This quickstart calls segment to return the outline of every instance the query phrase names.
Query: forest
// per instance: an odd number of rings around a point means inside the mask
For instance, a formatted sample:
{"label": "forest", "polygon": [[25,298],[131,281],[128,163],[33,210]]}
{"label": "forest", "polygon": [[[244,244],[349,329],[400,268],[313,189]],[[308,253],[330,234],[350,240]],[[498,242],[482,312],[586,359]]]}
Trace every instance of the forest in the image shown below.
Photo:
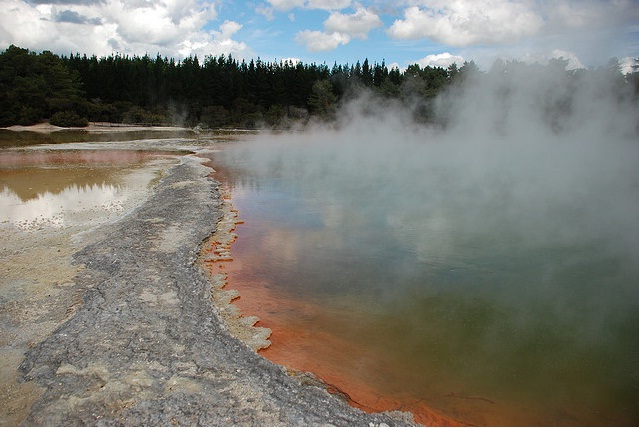
{"label": "forest", "polygon": [[[334,119],[338,105],[367,90],[378,96],[377,101],[391,100],[410,105],[415,120],[422,123],[436,121],[432,104],[436,96],[443,91],[453,89],[470,76],[481,76],[481,72],[473,61],[461,65],[453,64],[447,68],[411,65],[403,71],[366,60],[344,65],[306,64],[299,62],[265,62],[261,60],[239,61],[230,55],[208,56],[202,61],[195,55],[178,61],[168,57],[133,56],[114,54],[104,57],[73,54],[60,56],[48,51],[38,53],[11,44],[0,56],[0,127],[35,124],[44,121],[60,126],[85,126],[90,122],[105,122],[156,125],[198,126],[204,129],[229,128],[257,129],[266,127],[284,129],[313,119],[327,121]],[[639,93],[639,66],[624,77],[616,59],[611,60],[607,67],[596,70],[566,70],[567,61],[555,58],[546,67],[561,67],[570,79],[577,79],[584,73],[612,73],[623,93],[636,98]],[[500,67],[525,66],[520,63],[500,63]]]}

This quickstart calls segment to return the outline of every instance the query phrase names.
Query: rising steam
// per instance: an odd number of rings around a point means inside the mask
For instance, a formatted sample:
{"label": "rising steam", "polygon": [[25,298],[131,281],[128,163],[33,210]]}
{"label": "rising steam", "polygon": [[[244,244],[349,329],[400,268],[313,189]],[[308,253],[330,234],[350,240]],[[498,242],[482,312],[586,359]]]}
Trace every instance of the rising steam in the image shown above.
{"label": "rising steam", "polygon": [[[488,73],[469,76],[432,103],[437,126],[416,125],[410,107],[385,102],[368,93],[341,108],[338,129],[315,128],[311,133],[264,139],[260,149],[245,154],[251,161],[251,169],[275,169],[298,182],[313,183],[320,193],[322,187],[339,189],[355,198],[377,197],[380,205],[398,207],[391,221],[409,224],[413,227],[441,227],[446,222],[456,232],[447,237],[500,234],[516,243],[521,240],[547,246],[566,244],[570,239],[622,242],[635,260],[639,261],[639,227],[635,224],[639,213],[639,153],[637,98],[620,75],[604,71],[567,72],[558,64],[539,66],[498,62]],[[441,248],[448,248],[452,243],[440,241]],[[454,208],[457,214],[451,217],[447,210]],[[428,208],[419,202],[428,198]],[[274,144],[283,150],[273,150]]]}

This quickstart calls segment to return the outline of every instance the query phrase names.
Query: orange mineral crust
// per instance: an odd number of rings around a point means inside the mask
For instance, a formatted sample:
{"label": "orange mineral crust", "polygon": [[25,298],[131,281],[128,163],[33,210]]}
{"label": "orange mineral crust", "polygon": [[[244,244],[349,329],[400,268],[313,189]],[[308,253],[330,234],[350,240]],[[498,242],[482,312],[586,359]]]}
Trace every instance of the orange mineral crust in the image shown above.
{"label": "orange mineral crust", "polygon": [[[321,307],[282,295],[276,295],[267,288],[254,284],[249,284],[236,280],[238,274],[234,263],[227,265],[229,286],[236,290],[241,297],[233,302],[243,314],[255,315],[261,319],[257,325],[268,327],[272,332],[270,338],[271,346],[259,351],[263,356],[276,363],[300,372],[311,372],[325,383],[329,392],[340,395],[352,405],[368,412],[376,412],[392,410],[410,411],[414,414],[416,422],[428,426],[461,426],[462,424],[438,414],[421,401],[408,403],[383,395],[368,384],[365,378],[360,378],[359,367],[376,362],[369,361],[365,351],[358,349],[356,345],[324,331],[316,331],[312,320],[324,316]],[[302,322],[298,317],[292,318],[286,313],[304,313],[310,322]]]}

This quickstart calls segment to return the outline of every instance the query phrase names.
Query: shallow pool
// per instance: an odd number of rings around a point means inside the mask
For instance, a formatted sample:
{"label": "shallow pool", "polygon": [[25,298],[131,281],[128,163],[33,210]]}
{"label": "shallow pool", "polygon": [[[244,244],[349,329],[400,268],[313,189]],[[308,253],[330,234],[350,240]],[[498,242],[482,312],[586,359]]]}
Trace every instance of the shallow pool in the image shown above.
{"label": "shallow pool", "polygon": [[24,229],[47,227],[63,228],[85,224],[96,224],[123,214],[134,207],[151,182],[157,178],[157,172],[142,168],[143,164],[175,162],[161,152],[124,150],[46,150],[37,149],[15,150],[7,149],[0,151],[0,223]]}

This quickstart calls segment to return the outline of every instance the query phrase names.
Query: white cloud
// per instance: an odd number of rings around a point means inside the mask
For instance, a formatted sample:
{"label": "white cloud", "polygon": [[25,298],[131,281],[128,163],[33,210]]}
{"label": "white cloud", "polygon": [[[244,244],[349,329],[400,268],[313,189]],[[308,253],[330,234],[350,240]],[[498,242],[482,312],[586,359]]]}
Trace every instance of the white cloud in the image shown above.
{"label": "white cloud", "polygon": [[216,3],[197,0],[165,0],[161,2],[113,0],[75,1],[37,0],[37,4],[14,0],[0,0],[0,45],[16,44],[36,51],[45,49],[63,53],[77,52],[100,55],[108,55],[114,52],[130,54],[158,53],[178,58],[185,55],[196,54],[200,55],[230,53],[241,57],[251,53],[245,43],[236,41],[231,38],[242,26],[234,21],[225,21],[218,31],[209,31],[204,27],[217,18]]}
{"label": "white cloud", "polygon": [[587,0],[562,0],[564,1],[549,2],[545,6],[544,15],[545,13],[547,23],[546,27],[549,31],[558,32],[587,29],[588,30],[614,26],[622,22],[636,22],[639,17],[639,8],[636,1],[632,0],[619,0],[609,1]]}
{"label": "white cloud", "polygon": [[321,9],[324,10],[337,10],[346,8],[350,6],[352,0],[267,0],[270,7],[265,8],[260,6],[256,9],[259,13],[271,15],[273,10],[282,11],[287,11],[296,8]]}
{"label": "white cloud", "polygon": [[350,6],[352,0],[307,0],[307,7],[312,9],[333,10],[337,10],[346,8]]}
{"label": "white cloud", "polygon": [[283,63],[289,63],[295,65],[296,65],[301,62],[301,59],[299,58],[293,57],[289,57],[287,58],[282,58],[281,61]]}
{"label": "white cloud", "polygon": [[[471,58],[488,69],[495,58],[521,58],[526,51],[538,61],[547,60],[557,48],[573,67],[603,64],[613,55],[621,58],[638,53],[636,33],[639,29],[639,8],[636,0],[402,0],[394,3],[383,0],[281,0],[261,0],[230,5],[223,0],[0,0],[0,47],[14,44],[37,51],[48,50],[64,54],[79,52],[101,56],[117,52],[125,54],[161,54],[179,59],[185,55],[196,54],[201,57],[208,54],[232,53],[235,57],[247,57],[253,54],[241,38],[245,37],[257,45],[285,47],[292,37],[311,51],[327,51],[347,44],[354,40],[365,40],[374,29],[385,28],[381,18],[395,14],[396,19],[386,32],[393,39],[429,39],[465,49],[449,49],[464,58]],[[405,46],[414,46],[413,42],[397,43],[397,55],[383,54],[390,60],[406,63]],[[419,60],[420,64],[436,64],[447,59],[428,56]],[[308,20],[323,16],[323,26],[309,27]],[[265,27],[264,20],[282,18],[282,25]],[[224,4],[222,12],[234,14],[218,18],[218,8]],[[255,19],[254,12],[262,13],[267,18]],[[296,26],[309,30],[289,33]],[[286,55],[299,55],[294,50]]]}
{"label": "white cloud", "polygon": [[483,44],[511,42],[522,37],[536,33],[543,24],[542,18],[536,11],[530,1],[490,0],[436,0],[427,2],[422,6],[411,6],[404,10],[404,19],[396,20],[388,30],[388,36],[397,39],[408,39],[429,38],[439,42],[455,46],[466,46],[476,44]]}
{"label": "white cloud", "polygon": [[33,7],[22,1],[10,1],[4,0],[0,2],[0,8],[3,12],[0,16],[0,43],[4,47],[14,44],[23,47],[43,46],[51,40],[50,35],[55,34],[53,30],[55,25],[51,19],[51,7],[44,9],[40,7]]}
{"label": "white cloud", "polygon": [[229,38],[243,27],[242,25],[234,21],[227,20],[222,24],[220,26],[220,36],[223,38]]}
{"label": "white cloud", "polygon": [[447,52],[444,53],[429,55],[416,61],[422,68],[428,66],[435,67],[439,67],[446,68],[455,62],[459,67],[464,63],[464,58],[460,56],[451,54]]}
{"label": "white cloud", "polygon": [[296,34],[295,40],[299,43],[305,45],[308,50],[313,52],[333,50],[341,44],[346,44],[350,41],[350,37],[347,35],[339,32],[327,33],[319,31],[304,30]]}
{"label": "white cloud", "polygon": [[[639,8],[636,0],[557,0],[553,1],[539,0],[407,0],[402,19],[396,20],[387,30],[388,37],[405,40],[424,38],[457,47],[470,47],[477,46],[490,51],[494,45],[508,50],[522,47],[522,42],[529,46],[552,46],[569,51],[579,51],[590,63],[597,62],[597,56],[615,55],[624,56],[628,54],[623,51],[639,27]],[[580,65],[573,59],[576,68]]]}
{"label": "white cloud", "polygon": [[183,56],[194,55],[201,57],[208,55],[218,56],[222,54],[231,54],[237,58],[245,59],[252,56],[252,52],[246,44],[232,39],[232,36],[244,26],[234,21],[228,20],[221,24],[218,31],[212,31],[209,33],[200,33],[195,35],[192,39],[188,39],[183,42],[181,46],[180,52]]}
{"label": "white cloud", "polygon": [[345,14],[338,12],[333,12],[324,23],[324,27],[326,31],[315,31],[307,30],[296,33],[296,41],[301,44],[305,45],[308,50],[313,52],[322,51],[326,51],[335,49],[340,45],[346,45],[353,38],[364,40],[367,38],[369,31],[383,25],[382,21],[377,14],[357,4],[355,12],[351,14]]}
{"label": "white cloud", "polygon": [[370,10],[365,8],[357,4],[355,13],[351,14],[343,14],[339,12],[333,12],[324,23],[325,29],[329,32],[335,32],[349,35],[351,37],[359,39],[366,39],[369,31],[375,28],[382,26],[383,24],[379,16]]}
{"label": "white cloud", "polygon": [[264,16],[268,21],[272,21],[275,17],[274,12],[275,14],[275,12],[274,8],[265,6],[261,5],[255,8],[255,12]]}
{"label": "white cloud", "polygon": [[[349,6],[352,0],[267,0],[269,6],[264,5],[260,5],[255,8],[256,12],[265,16],[269,21],[275,19],[275,12],[286,12],[296,8],[332,10],[345,8]],[[289,13],[288,17],[291,22],[293,22],[295,17],[293,13]]]}
{"label": "white cloud", "polygon": [[115,4],[113,17],[118,25],[118,32],[124,40],[130,43],[143,43],[163,46],[169,44],[179,33],[183,28],[173,23],[166,9],[162,9],[158,7],[141,7],[133,9],[126,7],[121,9],[122,4]]}
{"label": "white cloud", "polygon": [[273,9],[280,11],[286,11],[295,8],[304,6],[306,0],[268,0],[268,2]]}

